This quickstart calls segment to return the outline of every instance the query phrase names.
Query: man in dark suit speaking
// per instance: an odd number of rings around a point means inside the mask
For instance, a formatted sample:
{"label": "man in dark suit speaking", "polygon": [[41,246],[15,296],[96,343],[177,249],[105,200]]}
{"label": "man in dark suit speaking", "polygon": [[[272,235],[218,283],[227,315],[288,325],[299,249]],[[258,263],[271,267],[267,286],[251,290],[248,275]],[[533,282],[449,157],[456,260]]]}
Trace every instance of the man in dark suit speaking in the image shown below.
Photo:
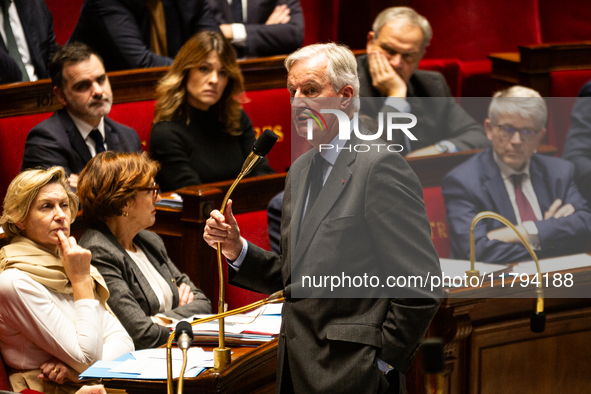
{"label": "man in dark suit speaking", "polygon": [[64,108],[57,111],[48,119],[35,126],[27,136],[22,166],[22,170],[29,168],[40,167],[62,166],[65,170],[71,187],[77,188],[77,175],[94,155],[106,150],[129,152],[139,151],[142,147],[137,133],[132,129],[111,120],[106,117],[110,111],[113,99],[110,84],[101,60],[85,44],[73,43],[60,48],[54,57],[50,66],[50,73],[54,93]]}
{"label": "man in dark suit speaking", "polygon": [[[494,147],[480,153],[456,168],[445,177],[442,187],[451,234],[453,258],[469,259],[469,231],[472,220],[479,212],[488,211],[497,212],[512,222],[528,241],[539,257],[552,257],[584,252],[591,236],[591,212],[576,186],[574,179],[574,166],[569,161],[534,153],[546,133],[547,108],[544,100],[535,90],[518,86],[494,94],[485,123],[487,135]],[[486,219],[479,222],[475,229],[475,242],[476,260],[491,263],[509,263],[532,259],[514,232],[495,220]]]}
{"label": "man in dark suit speaking", "polygon": [[[416,286],[403,289],[404,297],[382,296],[388,275],[425,277],[441,274],[437,255],[430,238],[430,229],[422,197],[422,190],[416,176],[399,153],[387,151],[388,143],[375,140],[367,143],[357,132],[345,137],[358,106],[358,81],[355,58],[349,50],[336,44],[319,44],[301,48],[284,61],[288,72],[288,87],[292,96],[292,112],[298,135],[306,138],[308,125],[312,125],[311,149],[294,162],[287,177],[281,227],[281,256],[266,251],[242,239],[229,205],[224,216],[213,210],[205,228],[204,239],[214,247],[221,241],[223,254],[230,262],[229,274],[231,282],[267,294],[292,286],[294,296],[305,299],[283,305],[281,333],[278,346],[277,392],[285,393],[404,393],[404,377],[439,303],[438,292]],[[353,286],[344,284],[333,294],[329,283],[324,289],[314,288],[310,297],[304,275],[322,273],[341,277],[341,271],[344,276],[359,277],[365,272],[381,284]],[[326,123],[308,122],[310,113],[320,113],[327,108],[341,115],[323,113]]]}
{"label": "man in dark suit speaking", "polygon": [[362,101],[361,112],[374,120],[379,112],[410,112],[416,116],[418,122],[413,132],[417,139],[412,141],[402,136],[399,143],[406,148],[400,153],[409,156],[431,155],[490,146],[482,128],[456,103],[442,74],[436,72],[418,70],[418,66],[431,40],[432,30],[428,21],[409,7],[390,7],[381,12],[376,18],[367,37],[367,55],[358,57],[358,71],[360,82],[360,97],[376,97],[377,99]]}

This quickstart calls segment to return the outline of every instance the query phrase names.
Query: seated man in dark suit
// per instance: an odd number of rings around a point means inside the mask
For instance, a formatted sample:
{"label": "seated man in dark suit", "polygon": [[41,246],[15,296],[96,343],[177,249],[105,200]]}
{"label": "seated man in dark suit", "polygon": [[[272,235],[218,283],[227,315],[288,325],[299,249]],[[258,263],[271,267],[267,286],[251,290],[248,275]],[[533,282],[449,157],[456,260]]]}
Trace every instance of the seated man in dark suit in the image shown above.
{"label": "seated man in dark suit", "polygon": [[234,46],[239,57],[248,57],[267,56],[290,53],[301,46],[304,35],[304,22],[303,15],[299,0],[208,0],[223,34]]}
{"label": "seated man in dark suit", "polygon": [[48,66],[52,56],[57,47],[53,30],[53,20],[47,6],[43,0],[0,0],[0,84],[24,81],[34,81],[40,79],[48,78]]}
{"label": "seated man in dark suit", "polygon": [[[574,166],[567,160],[535,154],[536,148],[546,133],[547,109],[544,99],[533,89],[515,86],[507,90],[496,93],[489,107],[488,117],[485,121],[487,136],[492,142],[493,148],[481,152],[449,173],[444,180],[442,190],[445,202],[452,243],[452,258],[469,259],[469,231],[472,219],[481,211],[494,211],[511,221],[524,236],[540,257],[558,256],[584,252],[591,235],[591,212],[574,183]],[[512,230],[493,219],[484,219],[475,227],[476,260],[491,263],[509,263],[531,259],[526,249]]]}
{"label": "seated man in dark suit", "polygon": [[571,114],[571,125],[565,145],[563,155],[564,158],[572,162],[575,166],[575,180],[580,192],[590,205],[591,203],[591,81],[588,81],[581,89]]}
{"label": "seated man in dark suit", "polygon": [[[367,37],[367,55],[357,58],[360,83],[360,96],[382,98],[382,100],[362,100],[360,112],[371,118],[375,118],[379,112],[409,112],[417,117],[417,125],[413,127],[412,132],[417,139],[412,141],[400,133],[400,143],[405,149],[400,153],[409,156],[430,155],[454,151],[482,148],[490,146],[482,128],[456,103],[442,74],[435,72],[418,70],[419,63],[424,55],[432,37],[432,30],[428,21],[409,7],[392,7],[384,10],[377,16]],[[427,97],[431,99],[418,99]]]}
{"label": "seated man in dark suit", "polygon": [[206,0],[85,0],[80,16],[69,42],[81,41],[95,50],[103,58],[106,71],[165,66],[172,64],[172,60],[186,41],[200,30],[220,31]]}
{"label": "seated man in dark suit", "polygon": [[137,133],[132,129],[111,120],[106,117],[110,111],[112,103],[112,93],[109,81],[100,58],[85,45],[80,43],[73,43],[60,48],[54,57],[50,66],[50,70],[54,94],[65,107],[57,111],[48,119],[35,126],[27,136],[22,166],[22,170],[29,168],[42,167],[61,166],[65,169],[71,188],[77,188],[77,175],[94,155],[106,150],[129,152],[139,151],[142,147]]}

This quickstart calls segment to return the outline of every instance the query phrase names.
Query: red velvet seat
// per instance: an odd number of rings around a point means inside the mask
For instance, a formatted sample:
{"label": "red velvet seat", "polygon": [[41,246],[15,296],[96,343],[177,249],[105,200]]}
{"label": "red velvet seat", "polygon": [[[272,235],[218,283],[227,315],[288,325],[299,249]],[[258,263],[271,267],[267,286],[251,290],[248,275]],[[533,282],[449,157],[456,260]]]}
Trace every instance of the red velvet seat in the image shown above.
{"label": "red velvet seat", "polygon": [[[270,246],[269,237],[267,229],[267,215],[266,210],[259,210],[259,211],[237,214],[235,217],[243,237],[254,244],[266,250],[270,250]],[[257,293],[227,284],[227,276],[225,276],[226,290],[226,301],[229,310],[253,303],[266,297],[266,294]]]}
{"label": "red velvet seat", "polygon": [[0,118],[0,145],[3,149],[0,153],[0,201],[3,201],[8,186],[14,177],[20,172],[26,139],[28,132],[37,124],[51,116],[53,114],[49,112],[32,115],[15,116]]}
{"label": "red velvet seat", "polygon": [[246,92],[243,105],[244,109],[251,119],[255,133],[257,137],[266,129],[270,129],[278,135],[279,139],[267,157],[272,168],[279,173],[284,172],[288,169],[292,162],[291,157],[291,118],[290,95],[286,88],[279,88],[275,89],[255,90]]}
{"label": "red velvet seat", "polygon": [[83,0],[45,0],[46,3],[53,17],[54,27],[54,31],[57,43],[61,45],[65,45],[72,33],[79,18],[81,8],[83,4]]}
{"label": "red velvet seat", "polygon": [[1,353],[0,355],[0,390],[10,391],[10,386],[7,372],[6,367],[2,358]]}
{"label": "red velvet seat", "polygon": [[144,151],[148,151],[149,147],[149,143],[155,104],[155,100],[148,100],[144,101],[114,104],[108,117],[116,121],[134,129],[138,134]]}
{"label": "red velvet seat", "polygon": [[436,250],[440,258],[449,258],[451,251],[451,243],[448,225],[446,221],[446,213],[444,201],[441,191],[441,186],[423,188],[424,200],[428,217],[431,227],[431,237]]}

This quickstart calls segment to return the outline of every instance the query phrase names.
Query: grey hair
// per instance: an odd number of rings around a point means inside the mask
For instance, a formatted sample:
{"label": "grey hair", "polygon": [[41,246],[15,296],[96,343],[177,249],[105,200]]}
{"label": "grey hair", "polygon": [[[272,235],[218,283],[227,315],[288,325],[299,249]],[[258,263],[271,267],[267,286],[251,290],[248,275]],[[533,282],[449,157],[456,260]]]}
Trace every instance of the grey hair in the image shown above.
{"label": "grey hair", "polygon": [[409,7],[401,7],[391,7],[387,8],[380,13],[373,22],[372,29],[375,35],[373,39],[377,39],[380,30],[384,25],[393,20],[400,19],[411,25],[419,27],[421,30],[423,37],[421,48],[423,50],[429,46],[433,34],[431,25],[425,17],[419,14],[413,9]]}
{"label": "grey hair", "polygon": [[353,88],[353,95],[356,99],[353,102],[353,111],[359,111],[359,93],[360,85],[357,70],[357,63],[354,55],[347,46],[333,43],[327,43],[323,44],[312,44],[299,49],[291,54],[285,59],[284,64],[288,72],[296,61],[306,60],[315,56],[322,54],[328,58],[327,76],[335,93],[339,92],[344,86],[351,85]]}
{"label": "grey hair", "polygon": [[537,91],[523,86],[516,85],[504,90],[499,91],[494,94],[488,109],[488,116],[493,126],[497,125],[498,119],[502,114],[517,115],[522,117],[531,119],[534,123],[536,130],[539,131],[545,127],[548,116],[547,106],[545,101]]}

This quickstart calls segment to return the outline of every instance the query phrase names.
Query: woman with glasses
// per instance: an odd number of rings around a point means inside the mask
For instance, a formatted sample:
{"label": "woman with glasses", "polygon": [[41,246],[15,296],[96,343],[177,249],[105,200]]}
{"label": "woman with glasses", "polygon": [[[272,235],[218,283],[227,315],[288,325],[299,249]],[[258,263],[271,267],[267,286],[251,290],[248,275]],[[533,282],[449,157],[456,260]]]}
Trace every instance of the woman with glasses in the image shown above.
{"label": "woman with glasses", "polygon": [[[183,45],[166,75],[162,79],[156,89],[157,98],[150,140],[150,155],[163,166],[157,178],[163,191],[171,191],[187,186],[235,179],[256,140],[251,121],[242,108],[238,97],[244,92],[244,82],[231,44],[218,32],[202,31],[194,36]],[[264,158],[251,172],[251,176],[275,173]]]}
{"label": "woman with glasses", "polygon": [[197,314],[211,313],[210,301],[191,281],[187,275],[181,273],[169,258],[163,242],[158,235],[145,229],[155,224],[156,207],[155,203],[160,201],[159,188],[154,181],[160,165],[149,158],[146,153],[119,153],[109,151],[98,154],[90,160],[79,176],[78,193],[85,220],[91,225],[80,240],[80,245],[92,251],[92,263],[104,277],[110,292],[109,305],[133,339],[136,349],[153,348],[166,343],[170,331],[164,326],[174,320],[182,319]]}

